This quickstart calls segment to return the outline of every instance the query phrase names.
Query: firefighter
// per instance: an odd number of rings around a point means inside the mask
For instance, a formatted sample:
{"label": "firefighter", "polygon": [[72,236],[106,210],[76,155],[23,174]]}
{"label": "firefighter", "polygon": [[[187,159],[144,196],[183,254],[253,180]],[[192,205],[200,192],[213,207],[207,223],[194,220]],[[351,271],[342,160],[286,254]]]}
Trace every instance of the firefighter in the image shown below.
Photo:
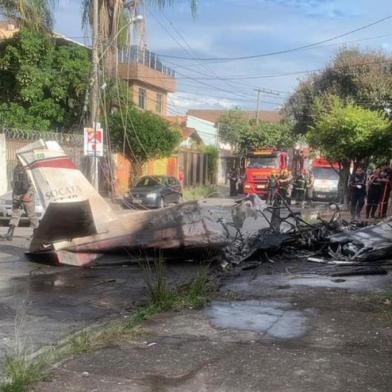
{"label": "firefighter", "polygon": [[238,176],[237,171],[234,166],[230,170],[229,174],[230,192],[230,196],[237,196],[237,186]]}
{"label": "firefighter", "polygon": [[313,200],[313,193],[314,181],[314,177],[311,171],[307,171],[305,174],[305,182],[306,194],[305,198],[307,202],[311,205]]}
{"label": "firefighter", "polygon": [[382,181],[380,177],[381,172],[380,168],[376,168],[370,175],[368,179],[367,201],[366,202],[366,219],[372,218],[373,220],[375,217],[375,215],[381,200],[384,187],[384,183]]}
{"label": "firefighter", "polygon": [[301,207],[304,207],[305,198],[306,186],[306,182],[305,177],[301,172],[296,178],[294,182],[293,189],[294,196],[293,197],[295,198],[296,204],[301,204]]}
{"label": "firefighter", "polygon": [[390,197],[391,187],[391,175],[390,170],[387,169],[389,168],[385,168],[381,171],[379,180],[382,184],[382,189],[380,202],[379,215],[380,218],[385,218],[387,214],[389,197]]}
{"label": "firefighter", "polygon": [[353,221],[359,220],[362,208],[363,208],[366,195],[366,174],[362,168],[363,167],[357,167],[354,173],[350,177],[349,183],[349,187],[351,195],[351,215]]}
{"label": "firefighter", "polygon": [[273,200],[275,192],[276,192],[278,179],[276,176],[276,174],[274,170],[271,175],[268,179],[268,189],[267,200],[267,204],[272,205]]}
{"label": "firefighter", "polygon": [[38,219],[35,210],[35,196],[34,189],[30,181],[25,169],[19,161],[13,172],[13,187],[12,214],[8,231],[2,238],[11,241],[13,237],[15,229],[19,224],[23,209],[25,210],[32,228],[35,229],[38,227]]}
{"label": "firefighter", "polygon": [[240,195],[244,194],[244,185],[246,177],[245,169],[241,169],[240,175],[238,177],[237,191]]}
{"label": "firefighter", "polygon": [[293,179],[291,173],[290,174],[288,170],[283,170],[279,176],[278,181],[278,187],[280,196],[289,204],[291,203],[292,182]]}

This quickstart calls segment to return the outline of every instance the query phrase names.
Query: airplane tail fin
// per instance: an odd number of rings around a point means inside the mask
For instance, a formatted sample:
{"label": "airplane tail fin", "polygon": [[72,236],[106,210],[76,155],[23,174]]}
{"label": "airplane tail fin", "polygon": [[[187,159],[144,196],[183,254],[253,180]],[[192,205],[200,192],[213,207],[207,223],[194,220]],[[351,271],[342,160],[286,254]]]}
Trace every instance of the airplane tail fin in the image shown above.
{"label": "airplane tail fin", "polygon": [[[25,167],[36,190],[40,201],[45,210],[45,214],[35,235],[53,241],[90,235],[104,231],[107,226],[107,222],[115,216],[110,206],[94,188],[55,141],[46,141],[40,140],[22,148],[17,151],[18,158]],[[33,238],[32,244],[39,242],[37,238]]]}

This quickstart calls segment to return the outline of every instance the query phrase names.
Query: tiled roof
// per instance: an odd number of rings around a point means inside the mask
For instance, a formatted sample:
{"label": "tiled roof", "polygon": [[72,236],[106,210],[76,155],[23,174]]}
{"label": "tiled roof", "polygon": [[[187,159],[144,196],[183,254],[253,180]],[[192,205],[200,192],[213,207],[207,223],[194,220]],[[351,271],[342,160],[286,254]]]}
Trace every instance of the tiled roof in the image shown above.
{"label": "tiled roof", "polygon": [[186,126],[186,116],[164,116],[164,117],[170,124],[174,125],[178,125],[179,128],[182,134],[183,141],[189,138],[190,137],[200,143],[203,143],[201,138],[197,132],[197,130]]}

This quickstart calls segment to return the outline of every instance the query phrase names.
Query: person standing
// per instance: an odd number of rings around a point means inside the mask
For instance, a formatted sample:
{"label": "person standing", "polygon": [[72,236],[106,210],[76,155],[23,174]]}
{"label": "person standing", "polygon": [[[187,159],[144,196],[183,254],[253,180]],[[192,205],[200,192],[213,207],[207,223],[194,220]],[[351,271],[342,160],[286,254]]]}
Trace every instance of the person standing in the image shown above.
{"label": "person standing", "polygon": [[379,181],[380,181],[382,185],[381,190],[381,194],[379,208],[379,217],[381,218],[385,218],[387,214],[388,206],[389,199],[391,190],[391,176],[389,172],[391,172],[386,168],[380,171],[380,177]]}
{"label": "person standing", "polygon": [[314,177],[311,171],[307,171],[305,175],[305,179],[306,197],[305,195],[306,200],[309,205],[312,205],[313,197]]}
{"label": "person standing", "polygon": [[241,171],[238,177],[237,191],[239,195],[245,194],[244,193],[244,185],[246,176],[245,171],[245,169],[241,169]]}
{"label": "person standing", "polygon": [[2,238],[11,241],[13,237],[15,229],[19,224],[23,209],[25,210],[30,222],[30,226],[35,230],[38,226],[38,220],[35,209],[35,194],[34,189],[30,181],[25,169],[19,161],[13,172],[13,183],[12,206],[12,214],[8,231]]}
{"label": "person standing", "polygon": [[178,179],[182,187],[184,186],[184,180],[185,176],[184,175],[184,171],[182,167],[180,167],[179,170],[178,175]]}
{"label": "person standing", "polygon": [[293,196],[295,200],[296,204],[300,204],[303,209],[305,201],[306,186],[306,182],[305,177],[301,172],[296,178],[294,182],[293,188],[294,196]]}
{"label": "person standing", "polygon": [[281,196],[290,206],[291,202],[292,182],[293,178],[291,174],[287,170],[283,170],[279,176],[278,179],[278,187],[280,196]]}
{"label": "person standing", "polygon": [[380,171],[382,171],[378,168],[373,171],[373,173],[369,176],[368,183],[367,197],[366,208],[366,219],[372,218],[373,220],[375,217],[375,215],[382,197],[382,192],[384,185],[380,178]]}
{"label": "person standing", "polygon": [[351,216],[353,221],[359,220],[360,218],[361,211],[364,205],[366,194],[366,174],[362,168],[363,167],[357,167],[354,173],[350,176],[349,183],[349,188],[351,195]]}
{"label": "person standing", "polygon": [[237,171],[234,166],[230,170],[229,174],[230,192],[230,196],[237,196],[237,186],[238,176]]}
{"label": "person standing", "polygon": [[267,183],[268,188],[267,199],[267,203],[268,205],[272,205],[273,199],[276,191],[277,185],[277,178],[274,171],[272,174],[268,179],[268,185]]}

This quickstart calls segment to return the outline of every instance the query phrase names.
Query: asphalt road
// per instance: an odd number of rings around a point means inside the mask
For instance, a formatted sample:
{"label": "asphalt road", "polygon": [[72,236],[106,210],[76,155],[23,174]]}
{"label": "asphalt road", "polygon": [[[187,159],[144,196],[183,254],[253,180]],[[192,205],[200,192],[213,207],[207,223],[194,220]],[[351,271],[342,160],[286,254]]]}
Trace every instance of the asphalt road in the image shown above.
{"label": "asphalt road", "polygon": [[[0,368],[5,355],[14,351],[16,347],[22,347],[27,352],[31,352],[41,347],[54,344],[72,333],[92,324],[120,316],[146,301],[146,294],[142,271],[136,261],[130,261],[127,255],[106,256],[89,268],[78,268],[63,266],[53,266],[31,262],[25,257],[24,252],[28,245],[28,238],[31,234],[31,228],[18,228],[14,240],[10,242],[4,240],[0,244]],[[179,264],[171,263],[168,267],[168,275],[171,281],[179,282],[189,280],[196,273],[198,265],[185,263]],[[6,232],[5,228],[0,232]]]}

